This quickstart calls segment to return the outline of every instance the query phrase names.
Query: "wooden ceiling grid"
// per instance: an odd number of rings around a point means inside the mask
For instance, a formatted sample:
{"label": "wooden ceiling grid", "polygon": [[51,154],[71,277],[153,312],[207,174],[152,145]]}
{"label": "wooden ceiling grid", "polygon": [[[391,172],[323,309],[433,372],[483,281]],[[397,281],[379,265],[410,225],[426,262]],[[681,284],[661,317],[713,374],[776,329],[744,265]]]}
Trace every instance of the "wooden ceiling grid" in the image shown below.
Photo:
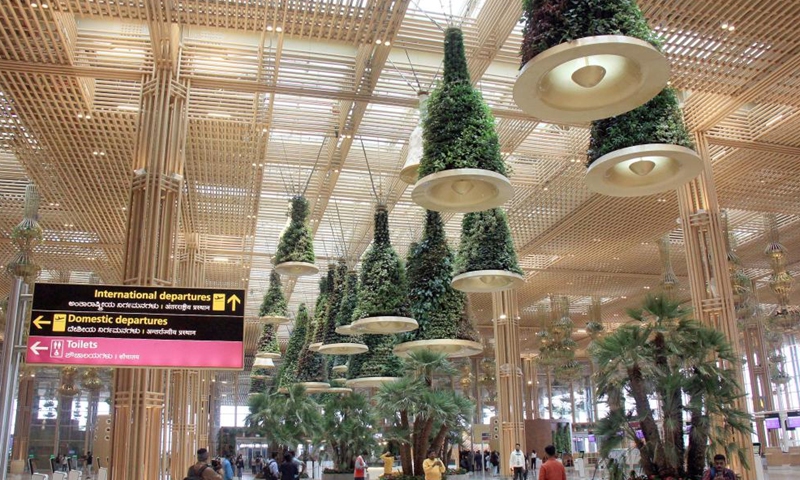
{"label": "wooden ceiling grid", "polygon": [[[185,181],[177,258],[185,258],[187,234],[201,235],[207,285],[247,289],[247,350],[253,352],[260,330],[253,322],[266,286],[279,233],[286,223],[287,184],[310,178],[308,191],[321,276],[346,245],[349,255],[360,256],[371,242],[374,199],[361,140],[372,172],[390,202],[393,243],[402,257],[421,233],[423,212],[410,201],[410,189],[395,180],[407,154],[407,140],[417,121],[417,79],[424,88],[441,75],[442,28],[448,24],[447,12],[422,12],[407,1],[371,0],[187,0],[182,2],[94,0],[21,1],[9,0],[0,10],[0,103],[11,110],[0,110],[0,257],[9,259],[14,251],[7,235],[20,218],[25,180],[33,179],[44,193],[40,215],[47,241],[36,254],[46,280],[120,282],[123,260],[127,205],[143,75],[154,67],[150,25],[174,22],[182,32],[179,71],[189,86]],[[528,283],[520,292],[523,325],[533,326],[537,306],[550,295],[570,295],[579,311],[593,294],[604,297],[604,319],[614,323],[649,290],[657,289],[662,275],[656,240],[671,233],[673,266],[680,279],[686,273],[675,192],[637,199],[604,198],[587,191],[583,180],[588,131],[585,125],[558,126],[542,123],[518,111],[511,96],[521,40],[518,5],[510,9],[506,0],[488,0],[477,9],[451,21],[462,25],[473,80],[495,112],[502,150],[514,172],[515,196],[506,207]],[[642,0],[643,11],[662,39],[672,66],[672,85],[680,90],[689,126],[708,131],[720,203],[728,209],[740,256],[767,299],[762,212],[781,213],[782,241],[790,251],[790,271],[800,272],[800,224],[797,220],[800,164],[800,41],[795,31],[800,20],[800,4],[792,0],[716,0],[702,4],[688,0]],[[318,276],[284,282],[292,305],[315,302]],[[489,325],[490,296],[473,295],[472,309],[480,325]],[[451,246],[457,246],[461,215],[445,215]],[[291,327],[280,328],[283,340]]]}

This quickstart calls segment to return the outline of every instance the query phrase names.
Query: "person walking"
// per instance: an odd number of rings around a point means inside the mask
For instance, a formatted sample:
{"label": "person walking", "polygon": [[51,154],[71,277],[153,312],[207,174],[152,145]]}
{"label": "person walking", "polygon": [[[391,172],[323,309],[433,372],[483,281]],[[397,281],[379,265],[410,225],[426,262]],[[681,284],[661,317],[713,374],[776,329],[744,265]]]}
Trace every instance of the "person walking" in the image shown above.
{"label": "person walking", "polygon": [[517,443],[514,450],[511,453],[509,459],[509,466],[512,473],[513,471],[513,480],[524,480],[524,474],[526,463],[525,454],[521,451],[519,442]]}
{"label": "person walking", "polygon": [[293,456],[287,452],[284,456],[283,462],[279,468],[280,476],[280,480],[295,480],[299,477],[300,471],[298,465],[294,461]]}
{"label": "person walking", "polygon": [[563,464],[559,462],[556,456],[556,451],[554,445],[549,445],[545,447],[545,456],[544,461],[540,469],[538,480],[566,480],[566,472]]}
{"label": "person walking", "polygon": [[367,468],[367,464],[363,457],[367,455],[367,452],[363,452],[362,454],[357,457],[354,463],[354,480],[364,480],[366,477]]}
{"label": "person walking", "polygon": [[220,468],[217,472],[208,464],[209,456],[207,449],[202,448],[197,451],[197,462],[191,467],[189,469],[187,477],[192,479],[211,480],[223,480],[221,466],[220,464]]}
{"label": "person walking", "polygon": [[535,449],[533,449],[530,455],[530,467],[531,469],[534,473],[535,475],[537,462],[538,459],[537,454]]}
{"label": "person walking", "polygon": [[425,480],[442,480],[442,475],[446,470],[446,468],[442,461],[436,455],[436,451],[432,449],[428,451],[428,455],[423,464],[423,469],[425,477]]}
{"label": "person walking", "polygon": [[242,454],[239,454],[236,459],[235,463],[236,471],[236,477],[237,477],[241,480],[242,480],[244,467],[245,465],[244,461],[243,456]]}
{"label": "person walking", "polygon": [[730,469],[726,467],[727,460],[724,454],[716,454],[713,459],[713,466],[705,471],[703,475],[703,480],[735,480],[736,478],[735,473]]}

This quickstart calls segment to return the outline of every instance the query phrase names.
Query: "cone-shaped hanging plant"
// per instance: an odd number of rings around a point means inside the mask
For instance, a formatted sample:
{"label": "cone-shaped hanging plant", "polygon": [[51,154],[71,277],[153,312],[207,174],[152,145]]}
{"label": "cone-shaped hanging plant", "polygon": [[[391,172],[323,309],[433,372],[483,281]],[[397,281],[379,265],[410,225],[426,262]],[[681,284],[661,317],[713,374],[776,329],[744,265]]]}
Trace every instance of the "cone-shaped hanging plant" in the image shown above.
{"label": "cone-shaped hanging plant", "polygon": [[275,326],[268,324],[264,324],[261,336],[259,340],[256,357],[263,358],[276,358],[280,357],[280,351],[278,339]]}
{"label": "cone-shaped hanging plant", "polygon": [[326,382],[328,377],[327,357],[315,351],[308,348],[309,344],[308,342],[301,352],[297,367],[295,378],[297,382]]}
{"label": "cone-shaped hanging plant", "polygon": [[521,52],[522,68],[514,89],[514,99],[521,109],[546,121],[556,123],[589,121],[621,114],[641,105],[655,96],[669,81],[669,63],[659,50],[660,42],[650,29],[635,0],[523,0],[524,24]]}
{"label": "cone-shaped hanging plant", "polygon": [[250,389],[250,393],[265,393],[267,386],[267,381],[266,377],[269,375],[269,371],[265,369],[260,368],[256,368],[251,372]]}
{"label": "cone-shaped hanging plant", "polygon": [[336,267],[333,277],[333,287],[329,295],[328,306],[318,339],[322,342],[319,350],[321,354],[338,356],[356,354],[365,352],[366,348],[362,341],[355,341],[350,337],[336,332],[340,318],[340,313],[347,294],[347,266],[343,258]]}
{"label": "cone-shaped hanging plant", "polygon": [[338,307],[333,310],[329,320],[331,322],[326,333],[324,344],[331,344],[345,342],[355,342],[360,343],[357,336],[347,336],[336,333],[336,328],[350,324],[357,300],[358,290],[358,277],[356,271],[348,271],[346,264],[342,260],[337,268],[337,276],[336,281],[338,288],[335,296],[338,300]]}
{"label": "cone-shaped hanging plant", "polygon": [[301,304],[298,309],[294,329],[291,334],[285,354],[283,363],[280,368],[277,378],[278,387],[287,387],[295,382],[295,373],[301,352],[306,341],[309,318],[307,309],[305,304]]}
{"label": "cone-shaped hanging plant", "polygon": [[277,271],[273,269],[270,274],[270,279],[268,288],[265,294],[259,310],[259,315],[265,322],[272,323],[283,323],[280,319],[287,318],[288,314],[288,306],[282,290],[282,284],[280,276]]}
{"label": "cone-shaped hanging plant", "polygon": [[327,275],[320,280],[320,292],[315,307],[315,312],[313,322],[313,330],[311,338],[311,343],[315,349],[323,343],[326,334],[327,322],[332,305],[331,301],[334,296],[334,291],[336,280],[336,264],[332,263],[328,265]]}
{"label": "cone-shaped hanging plant", "polygon": [[309,205],[305,197],[299,195],[292,198],[290,209],[290,223],[281,235],[276,253],[273,262],[280,273],[290,275],[308,275],[317,273],[318,269],[314,265],[315,258],[312,234],[307,224],[309,213]]}
{"label": "cone-shaped hanging plant", "polygon": [[654,98],[642,106],[621,115],[593,122],[588,153],[587,186],[596,192],[614,196],[633,196],[648,195],[674,189],[695,177],[702,169],[702,161],[693,149],[693,143],[684,123],[676,92],[671,88],[666,88]]}
{"label": "cone-shaped hanging plant", "polygon": [[377,206],[375,217],[374,240],[364,256],[362,266],[356,307],[353,316],[353,320],[357,320],[372,317],[392,316],[403,317],[408,314],[408,286],[404,267],[400,259],[390,242],[388,219],[388,211],[385,206]]}
{"label": "cone-shaped hanging plant", "polygon": [[464,306],[461,312],[457,324],[456,335],[456,339],[476,342],[480,342],[480,336],[475,327],[469,315],[469,301],[468,299],[464,302]]}
{"label": "cone-shaped hanging plant", "polygon": [[394,348],[397,343],[397,335],[374,335],[368,334],[363,336],[364,342],[370,350],[366,353],[352,356],[349,365],[347,373],[348,379],[371,377],[401,377],[403,374],[403,364],[400,358],[393,353]]}
{"label": "cone-shaped hanging plant", "polygon": [[[432,92],[427,105],[427,116],[424,121],[423,154],[419,169],[420,182],[415,186],[412,196],[415,202],[426,208],[441,211],[469,212],[501,205],[514,194],[507,177],[507,168],[501,156],[498,136],[495,129],[493,116],[478,90],[471,85],[464,48],[463,34],[460,29],[451,27],[445,32],[443,81]],[[449,171],[452,175],[430,176]],[[471,169],[464,172],[458,169]]]}
{"label": "cone-shaped hanging plant", "polygon": [[442,220],[439,212],[427,211],[423,237],[418,243],[413,244],[409,251],[407,263],[412,316],[419,322],[419,328],[408,334],[408,340],[454,339],[457,332],[458,320],[463,310],[466,295],[452,288],[450,284],[453,274],[454,254],[448,245]]}
{"label": "cone-shaped hanging plant", "polygon": [[320,292],[315,307],[315,317],[311,323],[311,328],[308,329],[305,343],[299,357],[295,376],[297,382],[325,382],[327,378],[327,358],[316,351],[318,347],[317,342],[317,338],[321,329],[321,323],[324,319],[329,307],[329,300],[334,278],[335,269],[335,265],[330,265],[326,276],[320,279]]}
{"label": "cone-shaped hanging plant", "polygon": [[461,241],[455,264],[456,276],[453,281],[454,288],[469,292],[484,292],[499,291],[515,287],[524,280],[518,262],[513,241],[505,212],[500,207],[485,211],[466,214],[463,219]]}

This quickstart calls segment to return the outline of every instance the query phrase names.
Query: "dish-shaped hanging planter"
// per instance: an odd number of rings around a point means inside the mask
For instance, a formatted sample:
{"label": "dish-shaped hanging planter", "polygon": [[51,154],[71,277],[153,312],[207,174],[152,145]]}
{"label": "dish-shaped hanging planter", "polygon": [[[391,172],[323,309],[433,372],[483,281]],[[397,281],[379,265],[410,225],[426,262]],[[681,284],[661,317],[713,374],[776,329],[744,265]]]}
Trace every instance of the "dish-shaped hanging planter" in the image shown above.
{"label": "dish-shaped hanging planter", "polygon": [[273,363],[273,358],[267,357],[266,358],[262,357],[256,357],[252,368],[274,368],[275,366],[274,361]]}
{"label": "dish-shaped hanging planter", "polygon": [[471,168],[445,170],[428,175],[418,180],[412,192],[412,200],[424,209],[442,212],[466,213],[486,210],[500,206],[513,197],[513,188],[508,178],[502,174],[487,170]]}
{"label": "dish-shaped hanging planter", "polygon": [[319,271],[318,267],[312,263],[304,262],[299,262],[289,261],[274,265],[274,268],[279,274],[294,277],[316,275]]}
{"label": "dish-shaped hanging planter", "polygon": [[377,334],[375,335],[402,333],[412,331],[418,329],[418,324],[416,320],[412,318],[396,316],[379,316],[377,317],[369,317],[354,321],[351,325],[351,330],[360,334]]}
{"label": "dish-shaped hanging planter", "polygon": [[285,316],[266,315],[259,317],[259,322],[263,324],[280,325],[284,324],[289,323],[290,319]]}
{"label": "dish-shaped hanging planter", "polygon": [[310,351],[317,352],[322,345],[322,342],[314,342],[316,343],[311,343],[308,348]]}
{"label": "dish-shaped hanging planter", "polygon": [[348,368],[347,365],[337,365],[333,367],[332,368],[332,372],[335,373],[346,373]]}
{"label": "dish-shaped hanging planter", "polygon": [[402,343],[394,347],[393,351],[396,356],[403,358],[407,358],[411,352],[427,350],[436,353],[444,354],[449,358],[456,358],[467,357],[479,354],[483,352],[483,345],[478,342],[466,340],[452,339],[433,339],[431,340],[420,340]]}
{"label": "dish-shaped hanging planter", "polygon": [[281,357],[280,353],[268,352],[256,352],[255,357],[255,358],[270,359],[277,359]]}
{"label": "dish-shaped hanging planter", "polygon": [[295,384],[304,387],[307,393],[318,393],[326,391],[331,388],[329,383],[325,382],[299,382]]}
{"label": "dish-shaped hanging planter", "polygon": [[513,91],[513,98],[518,107],[526,113],[549,123],[582,123],[618,115],[632,110],[642,105],[657,95],[668,84],[671,66],[665,56],[649,43],[639,39],[622,35],[604,35],[580,38],[548,49],[528,61],[519,72]]}
{"label": "dish-shaped hanging planter", "polygon": [[350,379],[346,381],[346,386],[355,389],[361,389],[378,388],[384,384],[394,382],[400,380],[400,377],[363,377],[361,378]]}
{"label": "dish-shaped hanging planter", "polygon": [[[369,350],[366,345],[358,343],[335,343],[331,344],[324,344],[319,347],[318,352],[325,355],[353,355],[365,353]],[[335,372],[337,367],[333,367],[333,371]],[[346,366],[344,366],[344,371],[346,371]]]}
{"label": "dish-shaped hanging planter", "polygon": [[338,326],[335,330],[337,334],[348,336],[356,336],[360,334],[360,333],[353,330],[351,325],[349,323],[348,325]]}
{"label": "dish-shaped hanging planter", "polygon": [[454,289],[469,293],[487,293],[504,291],[518,288],[525,283],[525,278],[523,275],[508,271],[502,270],[477,270],[463,273],[454,277],[451,282],[451,285]]}
{"label": "dish-shaped hanging planter", "polygon": [[326,390],[325,389],[325,393],[344,394],[348,394],[353,392],[353,388],[341,387],[332,387]]}
{"label": "dish-shaped hanging planter", "polygon": [[604,155],[596,160],[589,166],[586,176],[587,187],[594,192],[617,197],[626,197],[645,196],[675,189],[696,177],[703,169],[703,163],[696,151],[686,147],[668,144],[644,144],[620,149]]}

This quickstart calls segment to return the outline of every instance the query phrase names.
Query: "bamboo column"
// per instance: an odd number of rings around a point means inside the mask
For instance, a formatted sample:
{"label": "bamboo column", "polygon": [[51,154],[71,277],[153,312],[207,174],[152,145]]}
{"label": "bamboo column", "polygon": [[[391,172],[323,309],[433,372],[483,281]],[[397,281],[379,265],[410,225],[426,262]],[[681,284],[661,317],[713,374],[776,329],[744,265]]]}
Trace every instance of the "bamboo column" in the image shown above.
{"label": "bamboo column", "polygon": [[[153,73],[145,77],[142,88],[137,141],[132,164],[134,173],[130,198],[127,241],[124,268],[124,283],[128,285],[157,286],[172,286],[174,271],[173,257],[183,179],[185,141],[187,124],[187,84],[176,74],[180,32],[179,27],[150,23],[156,61]],[[111,475],[112,480],[136,480],[161,478],[160,462],[165,455],[162,428],[168,372],[164,370],[132,368],[116,370],[114,376],[114,414],[112,444]]]}
{"label": "bamboo column", "polygon": [[523,360],[524,386],[525,397],[524,395],[525,405],[525,419],[531,420],[538,417],[538,391],[537,382],[538,370],[534,355],[524,355]]}
{"label": "bamboo column", "polygon": [[16,414],[16,420],[14,432],[14,439],[12,449],[12,460],[20,460],[24,461],[27,459],[30,442],[30,429],[32,421],[34,402],[36,397],[35,382],[35,376],[32,370],[24,372],[19,384]]}
{"label": "bamboo column", "polygon": [[[714,184],[706,136],[701,132],[695,135],[696,148],[704,163],[704,169],[697,178],[678,189],[679,207],[686,249],[686,256],[694,314],[698,320],[725,333],[735,352],[739,353],[739,335],[735,313],[732,286],[728,273],[727,254],[719,207]],[[736,434],[732,439],[745,451],[745,456],[751,464],[754,460],[752,443],[749,436]],[[754,470],[745,469],[736,458],[729,458],[732,468],[741,475],[742,480],[755,480]],[[727,367],[736,369],[739,382],[743,386],[743,377],[741,367],[738,363]],[[736,403],[741,410],[747,411],[745,400],[742,396]]]}
{"label": "bamboo column", "polygon": [[507,461],[515,444],[519,443],[524,451],[526,451],[524,431],[522,383],[521,358],[519,350],[519,323],[517,297],[514,291],[492,293],[494,316],[494,331],[496,351],[497,415],[501,426],[500,447],[501,470],[508,471]]}

